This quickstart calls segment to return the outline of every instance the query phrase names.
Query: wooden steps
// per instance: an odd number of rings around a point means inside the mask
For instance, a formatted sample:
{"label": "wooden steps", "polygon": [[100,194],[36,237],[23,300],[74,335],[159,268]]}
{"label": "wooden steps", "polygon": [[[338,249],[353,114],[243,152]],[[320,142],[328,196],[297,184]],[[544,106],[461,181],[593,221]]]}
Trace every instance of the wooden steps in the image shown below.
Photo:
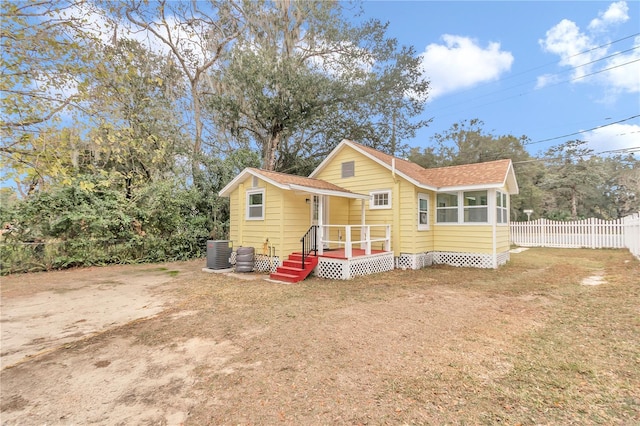
{"label": "wooden steps", "polygon": [[274,280],[295,283],[304,280],[318,264],[318,257],[313,255],[305,255],[305,266],[303,270],[302,265],[302,255],[299,253],[292,253],[287,260],[283,260],[283,266],[279,266],[275,272],[270,274],[270,278]]}

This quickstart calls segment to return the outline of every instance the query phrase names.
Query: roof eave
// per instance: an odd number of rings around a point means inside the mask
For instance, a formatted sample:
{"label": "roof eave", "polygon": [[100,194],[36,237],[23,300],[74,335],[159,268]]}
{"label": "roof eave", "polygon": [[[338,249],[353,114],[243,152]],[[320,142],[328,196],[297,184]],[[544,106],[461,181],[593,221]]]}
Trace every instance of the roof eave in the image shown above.
{"label": "roof eave", "polygon": [[443,192],[464,191],[480,190],[489,189],[498,189],[504,187],[504,183],[482,183],[484,184],[462,185],[444,186],[437,188],[437,192]]}
{"label": "roof eave", "polygon": [[221,190],[218,192],[219,196],[226,197],[230,196],[230,193],[237,188],[238,185],[246,180],[249,175],[257,177],[272,185],[282,189],[289,189],[288,186],[278,182],[258,172],[258,170],[250,168],[246,168],[230,182]]}
{"label": "roof eave", "polygon": [[290,189],[298,191],[312,193],[310,194],[323,195],[336,196],[345,198],[360,199],[368,199],[371,197],[368,195],[360,194],[356,193],[325,189],[316,188],[304,186],[305,185],[290,184]]}

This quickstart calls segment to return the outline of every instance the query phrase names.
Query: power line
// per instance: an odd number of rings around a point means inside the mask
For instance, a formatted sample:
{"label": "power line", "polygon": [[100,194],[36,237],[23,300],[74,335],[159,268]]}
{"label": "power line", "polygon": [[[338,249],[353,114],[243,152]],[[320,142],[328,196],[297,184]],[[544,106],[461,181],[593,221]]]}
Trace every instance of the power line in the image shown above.
{"label": "power line", "polygon": [[630,147],[613,150],[609,150],[600,152],[596,154],[596,155],[608,153],[625,153],[640,152],[640,146],[636,146],[638,147]]}
{"label": "power line", "polygon": [[[587,74],[558,82],[543,87],[545,88],[557,86],[566,83],[578,80],[618,68],[629,65],[636,62],[640,62],[640,58],[632,61],[627,62],[603,69]],[[534,92],[541,89],[533,89],[510,96],[479,104],[460,110],[461,111],[466,111],[506,101],[512,99],[520,97]],[[481,96],[484,97],[489,96],[492,94]],[[457,103],[468,103],[468,101]],[[474,99],[478,99],[482,97],[477,97]]]}
{"label": "power line", "polygon": [[561,139],[567,137],[576,135],[595,130],[607,127],[616,124],[628,121],[638,117],[640,117],[640,114],[638,114],[618,121],[599,126],[584,130],[564,135],[546,139],[540,140],[533,142],[527,143],[524,145],[530,145]]}
{"label": "power line", "polygon": [[[443,110],[452,108],[461,104],[467,104],[472,101],[492,96],[499,93],[508,91],[515,88],[533,83],[536,80],[529,80],[502,89],[485,94],[477,96],[468,101],[468,99],[450,104],[436,109],[436,110]],[[569,68],[552,74],[548,74],[549,77],[558,76],[573,71],[579,68],[599,62],[608,59],[639,49],[640,45],[636,45],[631,48],[597,59],[578,65]],[[541,88],[551,87],[573,81],[615,68],[637,62],[637,61],[632,61],[582,76],[546,85]],[[495,101],[491,102],[492,103],[498,102],[527,94],[540,89],[535,89],[523,93]],[[479,88],[476,86],[464,91],[468,91]],[[474,107],[480,107],[488,104],[481,104]],[[509,79],[507,78],[500,80],[503,81]],[[588,51],[582,52],[587,54]]]}
{"label": "power line", "polygon": [[[535,89],[526,91],[513,95],[474,105],[470,104],[483,98],[487,98],[512,89],[532,83],[533,81],[529,81],[521,83],[502,89],[467,99],[456,102],[431,110],[432,116],[442,118],[456,114],[452,112],[445,114],[438,114],[438,111],[444,111],[458,106],[462,104],[467,106],[462,111],[470,111],[475,110],[484,106],[490,105],[520,97],[534,92],[541,89],[552,87],[586,78],[601,73],[632,64],[640,60],[634,60],[606,68],[580,76],[564,80]],[[640,45],[636,45],[631,48],[585,63],[573,66],[565,70],[551,74],[551,77],[573,71],[579,68],[623,54],[640,48]],[[633,34],[570,56],[570,58],[585,54],[590,52],[639,35],[640,33]],[[548,66],[543,65],[500,80],[498,81],[504,81],[510,78],[530,72]],[[463,93],[468,91],[477,89],[479,86],[475,86],[463,91]],[[485,86],[494,82],[480,85],[480,87]],[[558,63],[561,61],[557,61],[553,63]],[[456,110],[457,113],[462,110]]]}
{"label": "power line", "polygon": [[[457,93],[462,93],[480,88],[484,86],[490,85],[499,82],[511,79],[552,65],[556,65],[560,63],[563,59],[537,66],[521,72],[507,76],[497,81],[489,82],[466,89]],[[572,55],[567,58],[571,58],[579,56],[614,44],[623,41],[640,35],[640,32],[639,32],[615,40],[592,48],[583,51]]]}

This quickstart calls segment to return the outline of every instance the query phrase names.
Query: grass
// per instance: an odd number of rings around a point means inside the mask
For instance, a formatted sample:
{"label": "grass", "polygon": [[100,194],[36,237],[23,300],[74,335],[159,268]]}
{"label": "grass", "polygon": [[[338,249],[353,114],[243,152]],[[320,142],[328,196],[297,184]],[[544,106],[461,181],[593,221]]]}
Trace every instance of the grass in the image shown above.
{"label": "grass", "polygon": [[[209,310],[209,319],[229,338],[249,346],[273,340],[260,359],[279,360],[280,370],[269,371],[272,377],[286,376],[292,364],[281,361],[296,353],[306,363],[296,371],[315,383],[315,389],[332,389],[334,399],[341,395],[348,399],[333,408],[341,415],[351,411],[365,411],[361,417],[338,417],[353,423],[464,424],[640,424],[640,263],[624,251],[533,249],[512,257],[510,264],[498,270],[463,269],[439,266],[417,271],[398,271],[355,279],[348,282],[311,279],[294,286],[255,283],[217,282],[199,290],[188,309],[202,309],[203,300],[218,311]],[[243,376],[241,391],[237,382],[227,384],[241,410],[250,413],[258,408],[249,403],[237,401],[240,396],[257,397],[251,390],[261,377]],[[275,392],[293,408],[294,413],[252,417],[261,421],[311,420],[306,411],[286,395]],[[336,384],[329,386],[310,370],[317,369],[322,377],[346,376],[351,381],[368,383],[371,389],[358,391]],[[238,328],[268,328],[267,337],[245,340],[238,338]],[[607,283],[599,286],[581,286],[582,278],[602,273]],[[214,422],[235,420],[234,415],[223,411],[208,419]],[[408,303],[416,296],[424,303],[417,309]],[[225,379],[210,378],[211,389],[217,389],[216,382]],[[312,409],[317,417],[330,422],[330,418]],[[195,411],[196,423],[208,417]],[[244,361],[258,358],[256,354],[244,354]],[[358,366],[356,362],[368,362],[369,368]]]}
{"label": "grass", "polygon": [[[640,424],[640,262],[624,250],[532,249],[512,256],[511,262],[496,271],[436,266],[417,271],[396,271],[343,281],[312,278],[294,285],[236,279],[220,274],[185,272],[174,274],[176,304],[153,319],[133,323],[116,332],[133,337],[135,344],[166,350],[190,339],[226,343],[231,349],[220,366],[193,365],[196,378],[188,391],[201,399],[191,410],[186,424],[372,424],[539,425]],[[598,286],[580,285],[584,278],[598,274],[607,282]]]}

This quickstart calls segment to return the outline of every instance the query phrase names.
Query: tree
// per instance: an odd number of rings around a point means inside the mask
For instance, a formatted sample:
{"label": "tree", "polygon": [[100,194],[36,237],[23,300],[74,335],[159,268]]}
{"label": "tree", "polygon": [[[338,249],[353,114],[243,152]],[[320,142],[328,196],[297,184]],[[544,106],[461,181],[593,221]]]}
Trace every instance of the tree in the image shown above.
{"label": "tree", "polygon": [[45,169],[50,165],[56,168],[64,146],[55,147],[51,142],[51,137],[56,138],[55,127],[64,120],[68,120],[74,108],[81,108],[81,103],[86,94],[86,74],[92,67],[96,51],[96,36],[87,29],[85,20],[79,12],[87,4],[82,1],[69,0],[55,1],[44,0],[36,2],[0,2],[0,13],[2,20],[0,45],[2,49],[0,81],[0,103],[2,110],[0,121],[1,144],[0,153],[10,168],[15,167],[20,171],[8,177],[28,178],[26,193],[33,192],[51,171]]}
{"label": "tree", "polygon": [[594,197],[590,202],[590,211],[597,217],[605,219],[617,219],[631,214],[640,211],[640,161],[630,154],[626,156],[619,155],[602,159],[603,177],[601,184],[593,193]]}
{"label": "tree", "polygon": [[[196,184],[201,184],[200,161],[204,136],[204,114],[202,106],[205,98],[213,89],[213,84],[207,73],[219,62],[224,52],[239,35],[242,25],[242,14],[235,1],[211,0],[204,2],[176,2],[161,0],[152,5],[138,0],[130,0],[116,6],[116,15],[122,15],[139,29],[147,32],[158,42],[162,44],[175,61],[187,83],[190,108],[185,114],[190,114],[193,122],[192,135],[192,176]],[[112,4],[106,3],[107,8]]]}
{"label": "tree", "polygon": [[102,60],[96,68],[90,88],[91,96],[90,109],[98,113],[93,117],[87,119],[91,127],[86,137],[85,148],[87,164],[93,172],[104,171],[116,173],[129,199],[134,186],[164,177],[175,168],[177,155],[184,153],[183,141],[186,137],[180,129],[181,122],[176,118],[174,101],[181,96],[178,85],[179,73],[172,61],[151,52],[132,39],[120,38],[111,46],[105,45],[101,53]]}
{"label": "tree", "polygon": [[215,70],[214,80],[220,81],[220,86],[210,104],[221,127],[241,144],[258,147],[262,154],[262,167],[271,170],[277,169],[290,171],[299,169],[298,160],[324,156],[343,138],[347,137],[392,153],[400,148],[399,140],[413,135],[417,129],[425,125],[425,121],[410,121],[422,111],[428,86],[422,75],[419,60],[412,48],[398,48],[396,41],[385,36],[386,26],[377,21],[369,21],[359,26],[351,25],[344,20],[340,3],[317,1],[293,2],[244,2],[244,9],[248,31],[243,33],[221,68]]}
{"label": "tree", "polygon": [[551,214],[554,209],[559,211],[553,214],[559,214],[563,211],[568,211],[571,218],[575,220],[579,217],[587,217],[592,210],[587,200],[593,196],[602,183],[604,177],[601,157],[592,156],[592,150],[588,149],[585,141],[573,140],[549,149],[545,155],[547,166],[547,173],[542,184],[545,189],[550,192],[553,196],[547,204],[546,211]]}

